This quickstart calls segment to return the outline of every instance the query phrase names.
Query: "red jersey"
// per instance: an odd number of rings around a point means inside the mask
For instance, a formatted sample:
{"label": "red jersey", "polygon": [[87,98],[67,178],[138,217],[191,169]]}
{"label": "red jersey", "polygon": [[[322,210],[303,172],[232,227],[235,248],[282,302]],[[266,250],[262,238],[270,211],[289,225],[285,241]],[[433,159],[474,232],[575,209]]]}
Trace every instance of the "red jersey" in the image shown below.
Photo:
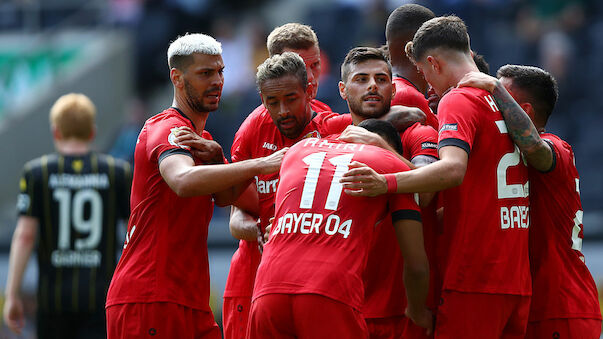
{"label": "red jersey", "polygon": [[536,321],[557,318],[586,318],[601,319],[596,285],[584,261],[584,257],[581,252],[583,232],[582,217],[583,213],[579,193],[579,175],[574,163],[574,156],[571,146],[553,134],[544,134],[540,136],[552,146],[555,161],[552,170],[545,173],[529,168],[531,212],[530,239],[529,244],[533,292],[529,321]]}
{"label": "red jersey", "polygon": [[[384,220],[381,226],[377,227],[374,234],[365,270],[363,274],[363,279],[365,286],[365,301],[362,311],[364,318],[379,318],[404,315],[407,302],[403,282],[403,261],[391,220]],[[431,127],[416,123],[400,134],[403,148],[403,156],[410,160],[419,155],[426,155],[437,158],[437,131]],[[435,217],[435,198],[433,204],[421,210],[423,224],[425,247],[431,267],[436,262],[432,253],[436,226]],[[430,307],[434,306],[435,301],[431,292],[427,303]],[[430,268],[431,276],[435,273],[436,269]],[[431,285],[435,279],[430,279]]]}
{"label": "red jersey", "polygon": [[276,212],[269,242],[265,243],[263,259],[258,269],[253,298],[272,293],[299,294],[319,294],[339,301],[357,309],[362,305],[364,292],[361,274],[365,266],[374,227],[383,227],[385,223],[376,224],[392,215],[394,221],[405,219],[420,220],[419,209],[411,194],[384,195],[372,198],[351,196],[344,193],[339,180],[352,161],[361,161],[382,174],[408,170],[407,166],[392,153],[370,145],[348,144],[332,139],[318,139],[312,138],[298,143],[287,152],[281,166],[280,182],[276,195]]}
{"label": "red jersey", "polygon": [[[171,129],[186,126],[196,130],[191,120],[174,108],[169,108],[147,120],[139,135],[135,151],[135,163],[131,199],[131,213],[122,255],[116,269],[108,292],[106,306],[128,303],[169,302],[209,312],[209,295],[210,289],[207,247],[207,232],[213,209],[213,201],[211,195],[186,198],[178,197],[163,179],[159,171],[159,163],[166,157],[174,153],[191,155],[189,151],[179,146],[173,141],[174,135]],[[203,131],[202,138],[211,139],[210,133]]]}
{"label": "red jersey", "polygon": [[419,91],[410,81],[402,77],[394,76],[393,81],[396,87],[396,92],[392,100],[391,105],[400,105],[419,108],[425,113],[426,117],[425,124],[432,127],[437,130],[438,128],[438,118],[432,111],[429,106],[424,94]]}
{"label": "red jersey", "polygon": [[529,200],[527,167],[521,159],[519,152],[508,135],[506,126],[492,96],[484,90],[468,87],[451,89],[439,103],[439,147],[452,146],[460,147],[469,154],[466,172],[462,185],[442,191],[444,206],[444,238],[450,240],[443,289],[468,292],[525,295],[531,295],[531,287],[528,252]]}
{"label": "red jersey", "polygon": [[[254,110],[241,125],[235,136],[231,150],[232,160],[234,162],[266,156],[271,154],[285,147],[291,146],[303,138],[324,136],[331,133],[323,127],[324,121],[339,115],[329,111],[324,111],[315,114],[300,136],[295,140],[284,137],[278,129],[266,108],[262,105]],[[254,279],[261,256],[259,252],[257,242],[240,240],[238,249],[233,256],[224,292],[224,297],[247,296],[252,296]],[[260,219],[262,231],[267,224],[269,220],[274,214],[274,197],[279,179],[278,173],[266,175],[259,175],[255,177],[257,190],[259,195]],[[322,109],[328,106],[314,99],[311,104],[313,110]],[[334,129],[343,129],[343,123],[328,125]]]}

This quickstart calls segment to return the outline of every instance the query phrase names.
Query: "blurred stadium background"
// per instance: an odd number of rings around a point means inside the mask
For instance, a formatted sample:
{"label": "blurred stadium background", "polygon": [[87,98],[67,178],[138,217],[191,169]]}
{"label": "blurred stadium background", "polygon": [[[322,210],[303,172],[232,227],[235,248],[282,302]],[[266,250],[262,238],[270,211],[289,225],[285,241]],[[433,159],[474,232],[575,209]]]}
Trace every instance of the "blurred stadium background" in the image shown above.
{"label": "blurred stadium background", "polygon": [[[294,21],[311,25],[318,35],[322,52],[322,72],[318,97],[338,112],[347,112],[347,107],[338,94],[339,66],[348,49],[360,45],[379,46],[384,43],[385,22],[391,10],[408,1],[381,0],[51,0],[0,0],[0,202],[0,288],[4,291],[10,242],[16,219],[15,207],[20,171],[25,161],[54,150],[48,124],[49,107],[58,96],[71,91],[84,93],[94,101],[98,109],[96,149],[130,160],[138,132],[145,119],[171,104],[172,92],[166,61],[167,45],[178,35],[188,32],[206,32],[222,42],[225,66],[225,82],[220,109],[211,114],[206,128],[223,147],[228,158],[234,134],[248,113],[260,103],[254,83],[255,67],[267,57],[266,36],[275,26]],[[603,100],[603,2],[595,0],[434,0],[414,2],[430,7],[437,15],[453,13],[464,19],[469,27],[473,49],[487,58],[492,75],[502,64],[511,63],[541,66],[553,73],[560,84],[560,99],[549,124],[550,131],[559,135],[573,146],[581,179],[581,193],[584,212],[584,254],[595,279],[601,285],[603,281],[603,146],[598,140],[603,124]],[[222,294],[231,257],[237,243],[228,232],[228,209],[217,208],[210,229],[209,246],[214,310],[219,320]],[[33,261],[28,268],[24,290],[29,295],[27,309],[33,313],[37,273]],[[30,321],[24,338],[34,338],[33,322]],[[7,329],[1,327],[0,338],[12,338]]]}

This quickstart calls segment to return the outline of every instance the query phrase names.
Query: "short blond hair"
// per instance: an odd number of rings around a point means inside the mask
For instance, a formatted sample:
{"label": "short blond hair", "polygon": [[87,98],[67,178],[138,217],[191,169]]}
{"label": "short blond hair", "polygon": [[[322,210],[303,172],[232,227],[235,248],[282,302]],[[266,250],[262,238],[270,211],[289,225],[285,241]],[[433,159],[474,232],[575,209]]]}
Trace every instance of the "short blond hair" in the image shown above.
{"label": "short blond hair", "polygon": [[60,97],[51,108],[49,117],[51,126],[55,127],[60,133],[63,139],[76,139],[85,141],[90,139],[93,134],[96,114],[96,108],[92,101],[85,95],[77,93],[70,93]]}
{"label": "short blond hair", "polygon": [[267,48],[270,56],[278,54],[282,54],[285,48],[294,49],[308,49],[314,46],[318,46],[318,39],[315,33],[310,26],[297,23],[288,23],[281,26],[276,27],[269,35],[267,39]]}

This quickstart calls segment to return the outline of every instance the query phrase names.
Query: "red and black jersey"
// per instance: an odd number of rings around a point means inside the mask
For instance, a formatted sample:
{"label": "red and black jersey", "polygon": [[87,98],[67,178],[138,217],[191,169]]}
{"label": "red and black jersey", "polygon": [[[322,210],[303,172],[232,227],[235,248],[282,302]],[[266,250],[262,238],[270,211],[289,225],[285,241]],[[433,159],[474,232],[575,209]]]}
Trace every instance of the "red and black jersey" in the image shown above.
{"label": "red and black jersey", "polygon": [[429,106],[424,94],[419,91],[410,81],[402,77],[394,76],[393,81],[396,87],[396,92],[392,100],[391,105],[400,105],[420,108],[426,116],[425,124],[437,130],[438,128],[438,118],[432,111]]}
{"label": "red and black jersey", "polygon": [[579,176],[574,161],[574,156],[571,146],[555,135],[546,133],[540,135],[552,148],[555,162],[551,170],[543,173],[529,167],[531,216],[529,251],[531,267],[533,292],[530,311],[530,321],[564,318],[584,318],[601,319],[596,285],[584,261],[584,257],[581,252],[583,233],[582,217],[583,213],[579,192]]}
{"label": "red and black jersey", "polygon": [[531,286],[528,251],[529,202],[527,167],[522,160],[519,152],[508,135],[505,123],[493,98],[488,92],[476,88],[465,87],[451,89],[439,103],[439,148],[453,146],[461,148],[469,155],[465,176],[461,185],[443,191],[444,215],[444,239],[449,239],[449,245],[443,289],[468,292],[525,295],[531,295]]}
{"label": "red and black jersey", "polygon": [[[213,212],[213,201],[211,195],[183,198],[176,195],[161,176],[159,169],[160,161],[173,154],[183,154],[193,157],[185,146],[180,146],[174,142],[175,135],[173,129],[185,126],[196,130],[191,120],[174,108],[169,108],[147,120],[139,135],[135,151],[135,164],[131,203],[132,209],[122,255],[115,272],[107,297],[107,306],[125,303],[170,302],[209,312],[209,272],[207,248],[207,235],[209,223]],[[204,139],[211,139],[211,135],[204,130],[201,135]],[[195,159],[196,166],[202,164]]]}

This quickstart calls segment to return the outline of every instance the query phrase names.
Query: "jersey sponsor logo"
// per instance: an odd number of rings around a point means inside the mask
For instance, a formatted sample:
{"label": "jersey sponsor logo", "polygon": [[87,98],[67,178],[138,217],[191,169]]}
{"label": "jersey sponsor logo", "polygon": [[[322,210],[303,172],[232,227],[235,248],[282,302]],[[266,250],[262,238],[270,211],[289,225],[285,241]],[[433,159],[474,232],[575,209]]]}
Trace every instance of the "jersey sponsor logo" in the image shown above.
{"label": "jersey sponsor logo", "polygon": [[322,147],[332,149],[336,149],[355,151],[362,151],[366,145],[362,144],[340,143],[332,143],[325,139],[310,138],[303,143],[302,147],[316,147],[320,148]]}
{"label": "jersey sponsor logo", "polygon": [[264,181],[265,180],[259,180],[259,179],[256,175],[255,180],[256,178],[256,185],[258,193],[262,194],[266,194],[275,193],[277,188],[277,186],[279,179],[268,180]]}
{"label": "jersey sponsor logo", "polygon": [[54,267],[96,267],[100,266],[101,258],[101,253],[97,250],[84,250],[80,251],[74,250],[54,250],[51,255],[51,262]]}
{"label": "jersey sponsor logo", "polygon": [[109,179],[107,173],[92,173],[83,175],[77,174],[51,174],[48,183],[49,187],[53,189],[60,188],[81,189],[85,188],[106,189],[109,187]]}
{"label": "jersey sponsor logo", "polygon": [[457,131],[458,129],[458,125],[457,123],[454,123],[450,124],[444,124],[440,129],[439,133],[441,133],[445,131]]}
{"label": "jersey sponsor logo", "polygon": [[191,150],[189,146],[181,145],[175,142],[176,136],[176,134],[178,134],[180,130],[180,127],[175,127],[170,129],[170,133],[168,136],[168,142],[173,145],[187,150]]}
{"label": "jersey sponsor logo", "polygon": [[271,235],[271,239],[279,234],[292,233],[297,233],[305,235],[314,234],[321,234],[321,232],[329,236],[341,235],[345,240],[349,236],[352,224],[352,220],[350,219],[342,221],[339,216],[335,214],[331,214],[326,217],[322,214],[318,213],[286,213],[285,215],[279,218]]}
{"label": "jersey sponsor logo", "polygon": [[424,149],[437,149],[437,143],[431,142],[424,142],[421,144],[421,148]]}
{"label": "jersey sponsor logo", "polygon": [[508,207],[504,206],[500,208],[501,229],[525,229],[529,228],[529,206],[512,206]]}
{"label": "jersey sponsor logo", "polygon": [[264,142],[263,146],[261,147],[267,149],[274,151],[275,151],[279,148],[276,145],[268,142]]}

